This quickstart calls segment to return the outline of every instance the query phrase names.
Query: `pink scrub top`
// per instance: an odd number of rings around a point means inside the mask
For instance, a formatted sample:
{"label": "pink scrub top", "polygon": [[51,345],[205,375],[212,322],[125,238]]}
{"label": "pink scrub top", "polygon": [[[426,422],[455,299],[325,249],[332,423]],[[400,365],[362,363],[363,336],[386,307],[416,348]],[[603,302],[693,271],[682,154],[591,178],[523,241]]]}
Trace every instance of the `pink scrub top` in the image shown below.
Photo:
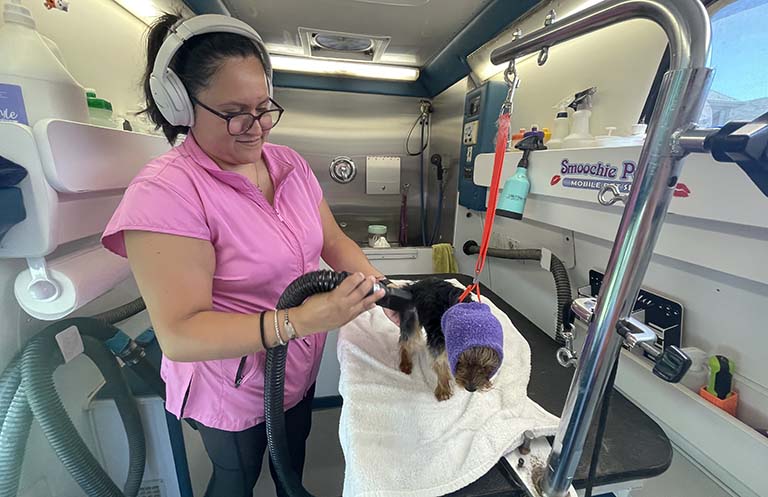
{"label": "pink scrub top", "polygon": [[[319,209],[323,194],[318,182],[308,163],[295,151],[287,147],[265,143],[262,154],[275,188],[273,207],[254,184],[238,173],[222,170],[199,146],[190,134],[183,143],[146,165],[130,184],[102,237],[103,246],[126,258],[123,230],[137,230],[164,233],[210,241],[215,251],[216,264],[212,290],[213,310],[234,313],[254,313],[274,309],[282,292],[298,276],[318,269],[323,242],[323,232]],[[264,421],[264,351],[247,356],[238,388],[235,384],[240,358],[194,362],[174,362],[163,356],[161,374],[166,383],[166,409],[179,418],[191,418],[209,427],[229,431],[241,431]],[[301,401],[316,379],[325,341],[324,333],[293,341],[288,348],[285,385],[285,408],[289,409]],[[265,323],[266,332],[272,331],[273,323]],[[259,334],[256,326],[251,332]]]}

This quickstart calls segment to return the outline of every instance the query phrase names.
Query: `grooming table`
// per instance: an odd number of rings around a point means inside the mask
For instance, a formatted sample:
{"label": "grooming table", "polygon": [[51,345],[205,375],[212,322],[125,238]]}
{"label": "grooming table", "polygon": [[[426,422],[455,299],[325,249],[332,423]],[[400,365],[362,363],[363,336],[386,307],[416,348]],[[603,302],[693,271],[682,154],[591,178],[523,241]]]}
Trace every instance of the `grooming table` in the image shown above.
{"label": "grooming table", "polygon": [[[672,459],[672,449],[669,439],[660,427],[646,414],[614,389],[594,484],[595,488],[615,485],[625,482],[643,480],[660,475],[670,466]],[[487,287],[481,286],[481,296],[490,300],[500,309],[507,314],[522,336],[528,341],[531,351],[531,371],[528,392],[530,398],[555,415],[561,415],[574,372],[574,368],[565,368],[559,365],[555,357],[555,352],[560,346],[544,332]],[[505,459],[501,459],[488,473],[475,482],[456,492],[449,494],[449,497],[465,497],[524,496],[525,492],[515,483],[514,473]],[[573,482],[575,488],[580,489],[584,488],[588,473],[597,417],[596,415]],[[461,274],[446,274],[426,275],[387,275],[391,279],[414,280],[432,276],[448,279],[454,278],[464,285],[470,285],[473,277]]]}

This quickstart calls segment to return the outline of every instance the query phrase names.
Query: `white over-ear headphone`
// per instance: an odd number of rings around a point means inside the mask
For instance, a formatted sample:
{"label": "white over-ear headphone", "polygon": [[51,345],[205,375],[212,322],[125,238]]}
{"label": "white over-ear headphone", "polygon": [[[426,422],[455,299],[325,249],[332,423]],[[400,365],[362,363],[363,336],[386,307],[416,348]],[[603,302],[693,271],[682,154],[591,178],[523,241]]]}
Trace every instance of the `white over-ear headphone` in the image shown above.
{"label": "white over-ear headphone", "polygon": [[173,26],[159,49],[149,81],[150,90],[156,105],[170,125],[190,127],[194,125],[194,111],[192,102],[186,89],[176,73],[170,67],[171,61],[184,42],[197,35],[221,32],[241,35],[253,41],[261,54],[261,58],[267,78],[268,90],[272,96],[272,67],[267,49],[261,37],[251,26],[240,20],[228,16],[215,14],[204,14],[182,21]]}

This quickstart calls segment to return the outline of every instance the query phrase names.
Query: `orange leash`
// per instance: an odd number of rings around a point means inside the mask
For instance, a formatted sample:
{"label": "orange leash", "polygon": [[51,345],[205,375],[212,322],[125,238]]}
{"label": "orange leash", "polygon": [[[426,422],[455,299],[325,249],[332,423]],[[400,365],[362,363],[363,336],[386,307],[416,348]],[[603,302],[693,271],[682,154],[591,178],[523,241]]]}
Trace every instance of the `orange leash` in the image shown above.
{"label": "orange leash", "polygon": [[458,301],[462,302],[474,291],[480,301],[480,286],[479,279],[484,267],[495,217],[495,213],[499,191],[500,180],[505,156],[511,116],[509,113],[503,112],[499,118],[498,133],[496,139],[496,144],[494,160],[494,165],[487,211],[480,250],[475,268],[475,275],[472,284],[468,285]]}

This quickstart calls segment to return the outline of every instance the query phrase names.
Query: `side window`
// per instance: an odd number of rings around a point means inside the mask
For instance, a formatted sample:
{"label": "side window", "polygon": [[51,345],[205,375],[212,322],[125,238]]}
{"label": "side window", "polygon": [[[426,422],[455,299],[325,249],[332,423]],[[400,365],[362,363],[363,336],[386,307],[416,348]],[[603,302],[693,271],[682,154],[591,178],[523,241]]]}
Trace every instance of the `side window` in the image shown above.
{"label": "side window", "polygon": [[703,112],[698,125],[718,127],[729,121],[738,120],[751,120],[768,111],[768,30],[765,25],[768,18],[768,0],[721,0],[713,5],[710,9],[712,24],[712,51],[711,66],[716,70]]}

